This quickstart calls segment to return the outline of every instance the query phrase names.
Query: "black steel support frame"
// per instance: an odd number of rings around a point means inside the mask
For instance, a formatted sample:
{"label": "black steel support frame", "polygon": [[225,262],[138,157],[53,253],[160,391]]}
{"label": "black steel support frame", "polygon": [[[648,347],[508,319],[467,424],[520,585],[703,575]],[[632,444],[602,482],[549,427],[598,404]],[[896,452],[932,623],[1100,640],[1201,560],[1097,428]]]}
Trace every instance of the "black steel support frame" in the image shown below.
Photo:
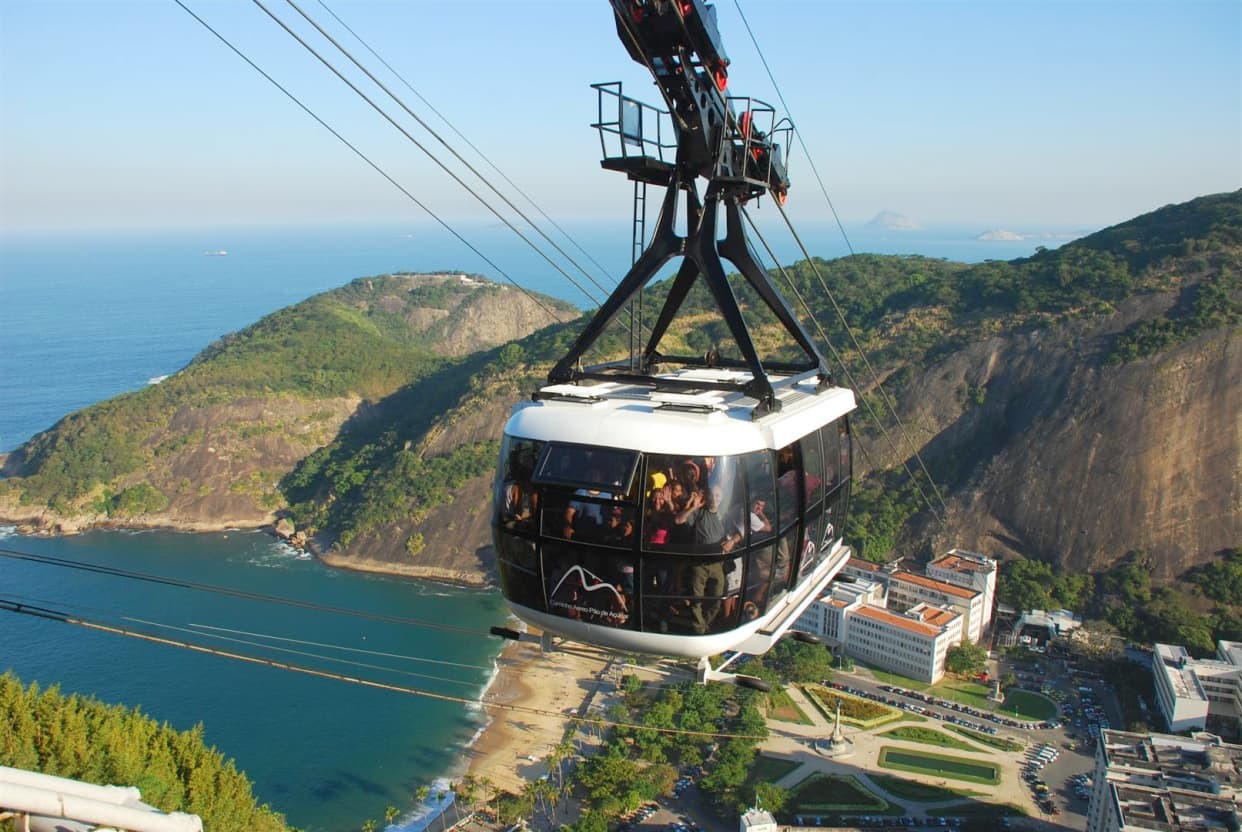
{"label": "black steel support frame", "polygon": [[[758,414],[776,409],[779,405],[764,367],[754,345],[722,263],[722,255],[734,265],[763,302],[769,308],[806,356],[805,364],[772,364],[772,369],[800,372],[816,370],[823,385],[831,381],[826,362],[773,284],[769,275],[753,258],[741,218],[740,195],[716,183],[710,183],[705,200],[701,203],[693,181],[682,182],[679,165],[667,188],[650,244],[589,322],[567,354],[549,371],[549,384],[567,383],[582,379],[638,382],[671,389],[695,390],[702,389],[739,390],[759,401]],[[579,369],[580,360],[626,305],[647,285],[666,262],[678,254],[685,257],[648,339],[636,374],[626,361]],[[657,347],[697,279],[703,278],[742,354],[742,362],[666,357],[660,354]],[[744,366],[753,378],[744,383],[694,381],[674,383],[650,375],[658,363],[675,360],[680,364],[710,366]],[[681,237],[673,230],[681,191],[686,193],[687,236]],[[716,238],[717,210],[724,203],[727,236],[722,240]],[[617,372],[623,366],[630,372]]]}

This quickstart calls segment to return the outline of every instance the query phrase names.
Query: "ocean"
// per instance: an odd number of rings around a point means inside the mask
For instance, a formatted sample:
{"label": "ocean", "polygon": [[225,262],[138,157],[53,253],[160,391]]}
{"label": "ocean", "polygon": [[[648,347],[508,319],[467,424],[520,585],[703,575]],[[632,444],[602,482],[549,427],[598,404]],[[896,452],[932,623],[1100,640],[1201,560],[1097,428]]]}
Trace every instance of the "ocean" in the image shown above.
{"label": "ocean", "polygon": [[[177,371],[210,342],[282,307],[360,277],[396,271],[461,271],[503,278],[444,231],[423,224],[362,226],[0,235],[0,453],[14,448],[76,409],[149,384]],[[182,729],[202,722],[206,738],[252,778],[258,796],[308,832],[356,829],[394,804],[406,814],[398,829],[416,828],[413,790],[456,773],[461,751],[484,723],[478,707],[358,687],[0,611],[0,669],[13,669],[21,679],[132,706]],[[473,701],[487,684],[499,646],[485,631],[506,618],[503,602],[495,591],[454,589],[427,582],[334,570],[299,555],[260,531],[201,534],[99,531],[67,538],[23,537],[3,528],[0,547],[401,618],[453,622],[467,632],[382,622],[0,558],[0,580],[5,596],[167,636],[437,692]],[[854,251],[925,255],[969,262],[1020,257],[1064,240],[975,241],[982,228],[947,228],[924,232],[851,232]],[[465,229],[474,242],[523,286],[587,306],[593,305],[545,262],[494,225]],[[629,264],[628,229],[583,226],[573,235],[615,279]],[[835,229],[810,227],[803,235],[812,254],[831,258],[846,253]],[[783,263],[799,258],[788,242],[776,250]]]}

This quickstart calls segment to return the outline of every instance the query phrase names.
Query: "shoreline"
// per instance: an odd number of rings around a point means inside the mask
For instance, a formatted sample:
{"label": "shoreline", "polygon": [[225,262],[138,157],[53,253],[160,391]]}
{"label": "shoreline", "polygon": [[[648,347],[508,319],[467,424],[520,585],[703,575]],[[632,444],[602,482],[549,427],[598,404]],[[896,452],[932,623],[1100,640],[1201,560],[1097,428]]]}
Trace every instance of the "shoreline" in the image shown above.
{"label": "shoreline", "polygon": [[[498,788],[518,794],[523,785],[548,773],[547,755],[564,739],[569,725],[569,712],[576,714],[597,689],[601,673],[608,665],[607,658],[566,651],[543,652],[536,642],[510,642],[496,658],[497,671],[479,699],[489,720],[463,750],[460,765],[455,769],[490,781]],[[534,713],[487,706],[491,704],[535,709],[547,713]]]}

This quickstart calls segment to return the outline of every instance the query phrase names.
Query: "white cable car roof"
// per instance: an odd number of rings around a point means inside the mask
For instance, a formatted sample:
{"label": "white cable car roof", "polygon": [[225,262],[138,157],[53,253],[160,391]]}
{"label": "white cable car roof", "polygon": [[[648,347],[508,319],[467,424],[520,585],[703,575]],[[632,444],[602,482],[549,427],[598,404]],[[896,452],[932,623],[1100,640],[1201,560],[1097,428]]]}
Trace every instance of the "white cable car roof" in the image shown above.
{"label": "white cable car roof", "polygon": [[[669,392],[643,385],[620,382],[589,382],[549,385],[540,390],[535,401],[518,404],[505,428],[506,434],[521,438],[630,449],[650,453],[670,453],[712,456],[780,448],[852,411],[856,405],[853,391],[839,386],[817,390],[818,376],[813,372],[787,377],[769,376],[781,409],[753,419],[759,401],[740,392],[706,389],[699,393]],[[709,381],[748,381],[750,373],[733,370],[694,368],[660,375],[654,378]]]}

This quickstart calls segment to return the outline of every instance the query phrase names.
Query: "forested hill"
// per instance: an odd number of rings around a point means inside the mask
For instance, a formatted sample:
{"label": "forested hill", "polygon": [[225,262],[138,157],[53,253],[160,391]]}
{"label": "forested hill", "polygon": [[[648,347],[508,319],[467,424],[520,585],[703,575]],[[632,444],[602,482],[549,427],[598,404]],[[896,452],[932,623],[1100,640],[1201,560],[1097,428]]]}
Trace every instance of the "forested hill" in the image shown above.
{"label": "forested hill", "polygon": [[[1029,259],[968,265],[927,258],[866,255],[798,263],[776,275],[779,287],[790,279],[842,356],[838,376],[884,410],[823,289],[830,288],[936,480],[946,522],[936,525],[901,468],[910,446],[894,453],[865,408],[858,413],[860,489],[848,540],[867,556],[920,555],[951,545],[1045,561],[1078,571],[1103,570],[1136,549],[1148,552],[1157,578],[1172,578],[1239,542],[1242,368],[1238,347],[1242,202],[1242,192],[1210,196],[1158,210]],[[582,323],[549,326],[505,345],[451,359],[421,351],[396,363],[419,368],[403,380],[386,355],[415,345],[398,337],[406,325],[429,333],[428,322],[370,301],[351,305],[313,299],[222,342],[165,384],[146,392],[138,410],[127,396],[75,415],[25,446],[6,470],[26,475],[8,485],[7,508],[47,503],[62,513],[93,504],[123,522],[157,520],[173,511],[237,524],[235,506],[246,505],[251,517],[279,512],[313,537],[327,560],[347,566],[475,580],[488,578],[488,503],[497,439],[512,403],[533,391]],[[705,295],[692,294],[664,345],[666,352],[729,350],[727,331]],[[781,355],[771,324],[738,286],[761,351]],[[236,364],[250,382],[223,394],[210,380]],[[273,431],[284,450],[259,467],[250,456]],[[103,430],[125,412],[127,423],[156,426],[132,438]],[[378,349],[355,366],[348,343],[373,336]],[[288,417],[277,406],[292,401],[315,406]],[[317,308],[333,325],[297,323]],[[597,358],[623,349],[619,332]],[[266,372],[289,383],[266,392]],[[667,289],[667,283],[651,287],[651,304]],[[281,321],[301,336],[281,337]],[[359,280],[347,289],[369,295]]]}
{"label": "forested hill", "polygon": [[2,460],[5,480],[0,480],[0,519],[64,530],[99,524],[216,528],[269,524],[284,503],[278,483],[301,459],[334,439],[345,426],[387,421],[396,411],[386,405],[417,380],[455,375],[457,366],[471,367],[489,349],[552,323],[550,312],[568,320],[579,312],[555,299],[527,295],[478,277],[458,274],[399,274],[360,279],[274,313],[208,347],[186,367],[160,383],[75,412]]}

